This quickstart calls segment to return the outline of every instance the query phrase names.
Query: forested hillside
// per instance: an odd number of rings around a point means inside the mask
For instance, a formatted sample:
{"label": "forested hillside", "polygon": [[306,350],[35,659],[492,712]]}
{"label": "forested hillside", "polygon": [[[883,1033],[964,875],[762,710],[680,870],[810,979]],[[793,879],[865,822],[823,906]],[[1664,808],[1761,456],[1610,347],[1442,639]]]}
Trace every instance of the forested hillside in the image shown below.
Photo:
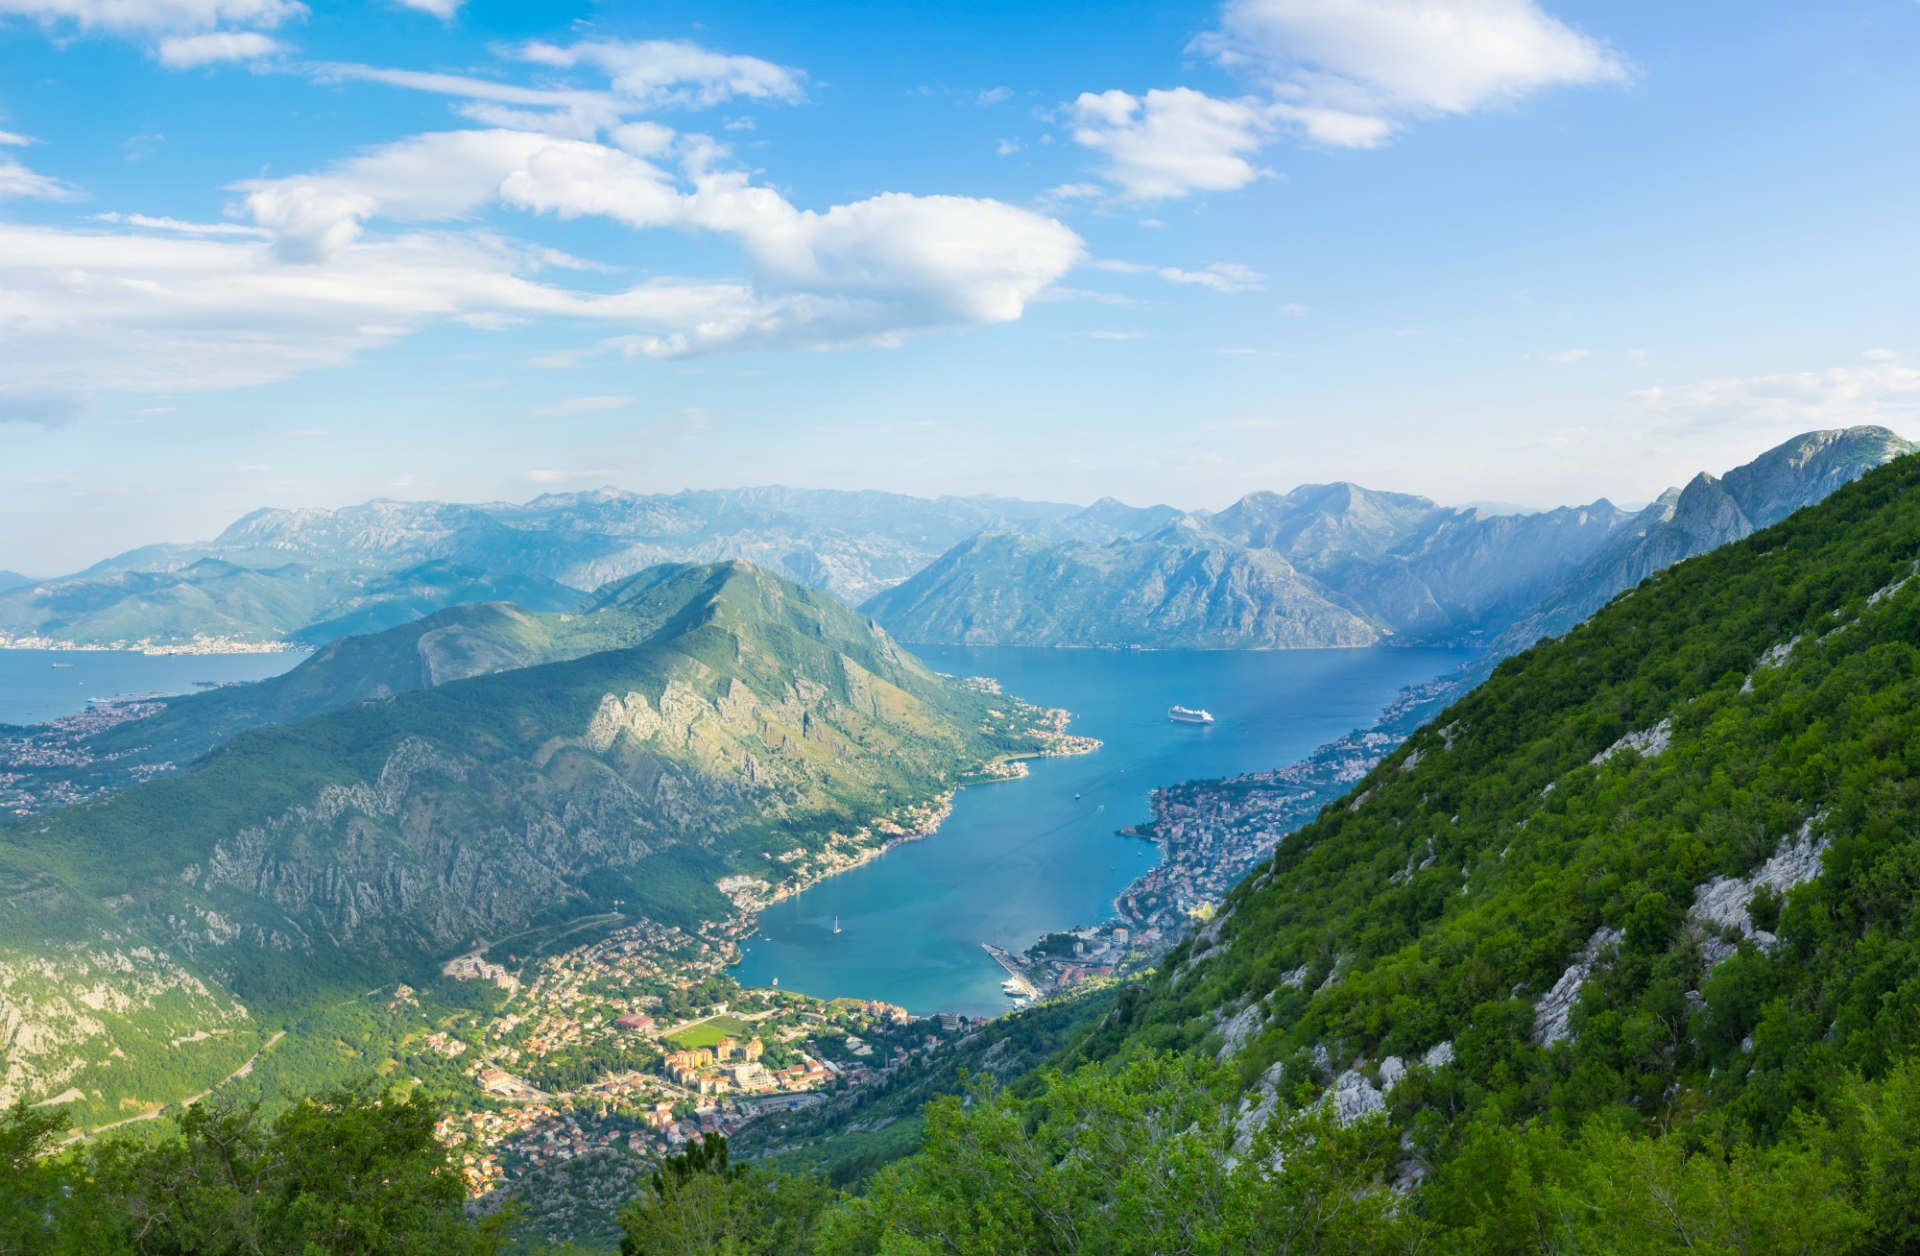
{"label": "forested hillside", "polygon": [[[1433,1175],[1422,1206],[1462,1224],[1493,1188],[1486,1139],[1515,1123],[1574,1132],[1596,1121],[1712,1158],[1783,1145],[1826,1157],[1818,1130],[1872,1119],[1879,1103],[1910,1103],[1920,1025],[1911,1015],[1920,965],[1920,580],[1920,459],[1901,459],[1771,529],[1655,576],[1566,636],[1511,659],[1280,849],[1144,987],[1127,993],[1088,1051],[1101,1057],[1165,1047],[1227,1059],[1255,1105],[1306,1104],[1327,1093],[1349,1117],[1384,1111],[1406,1139],[1399,1169],[1410,1181]],[[1906,1225],[1877,1195],[1878,1184],[1851,1181],[1874,1226]]]}

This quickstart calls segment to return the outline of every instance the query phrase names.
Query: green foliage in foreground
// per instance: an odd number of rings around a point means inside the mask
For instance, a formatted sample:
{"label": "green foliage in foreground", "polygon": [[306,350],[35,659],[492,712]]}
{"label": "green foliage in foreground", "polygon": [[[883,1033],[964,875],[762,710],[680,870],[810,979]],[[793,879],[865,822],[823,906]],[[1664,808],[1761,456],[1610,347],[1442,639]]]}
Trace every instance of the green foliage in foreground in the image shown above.
{"label": "green foliage in foreground", "polygon": [[50,1155],[65,1130],[65,1118],[20,1105],[0,1115],[0,1253],[98,1254],[109,1253],[485,1253],[501,1251],[505,1218],[471,1222],[463,1211],[463,1184],[431,1132],[436,1113],[422,1098],[382,1102],[365,1090],[342,1090],[307,1099],[265,1122],[255,1108],[194,1107],[179,1115],[170,1134],[151,1143],[120,1136]]}
{"label": "green foliage in foreground", "polygon": [[1632,1133],[1600,1120],[1572,1132],[1545,1125],[1523,1130],[1480,1122],[1462,1132],[1461,1153],[1410,1196],[1388,1181],[1401,1152],[1382,1116],[1342,1127],[1324,1104],[1281,1113],[1249,1138],[1235,1135],[1231,1074],[1187,1057],[1145,1054],[1116,1070],[1094,1066],[1048,1075],[1032,1099],[984,1086],[929,1106],[923,1150],[877,1175],[859,1196],[837,1195],[815,1178],[740,1167],[717,1139],[671,1160],[621,1218],[627,1256],[855,1254],[990,1256],[997,1253],[1238,1254],[1271,1253],[1704,1253],[1713,1256],[1911,1251],[1920,1239],[1920,1174],[1908,1144],[1920,1121],[1920,1067],[1906,1066],[1880,1084],[1855,1083],[1834,1121],[1804,1121],[1788,1140],[1725,1151],[1690,1140]]}
{"label": "green foliage in foreground", "polygon": [[[876,1175],[859,1195],[843,1194],[816,1176],[741,1164],[721,1137],[690,1145],[651,1173],[619,1218],[624,1256],[787,1256],[1064,1254],[1454,1253],[1702,1253],[1712,1256],[1905,1252],[1920,1244],[1920,1166],[1910,1146],[1920,1122],[1920,1065],[1906,1064],[1878,1083],[1852,1082],[1830,1118],[1802,1120],[1787,1139],[1725,1151],[1692,1139],[1635,1133],[1598,1120],[1576,1131],[1476,1122],[1461,1132],[1459,1153],[1410,1196],[1390,1180],[1402,1153],[1383,1116],[1342,1126],[1325,1105],[1281,1110],[1261,1129],[1237,1131],[1232,1073],[1190,1057],[1146,1053],[1122,1065],[1047,1072],[1029,1097],[983,1083],[928,1106],[922,1150]],[[511,1210],[481,1222],[463,1212],[459,1180],[431,1135],[432,1109],[423,1099],[383,1100],[362,1089],[331,1092],[264,1122],[256,1110],[191,1109],[157,1142],[118,1137],[55,1153],[63,1118],[19,1105],[0,1116],[0,1253],[489,1253],[508,1249]]]}

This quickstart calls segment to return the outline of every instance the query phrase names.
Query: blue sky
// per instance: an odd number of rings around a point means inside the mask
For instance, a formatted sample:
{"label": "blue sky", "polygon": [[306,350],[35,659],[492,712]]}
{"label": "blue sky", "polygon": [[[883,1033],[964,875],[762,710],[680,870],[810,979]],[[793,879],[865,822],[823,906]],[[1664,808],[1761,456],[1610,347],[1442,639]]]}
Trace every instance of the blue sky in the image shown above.
{"label": "blue sky", "polygon": [[48,575],[147,540],[203,537],[258,504],[336,505],[375,496],[493,499],[612,484],[646,491],[762,482],[1221,506],[1247,491],[1339,477],[1461,501],[1637,500],[1805,428],[1874,421],[1919,436],[1920,3],[1575,3],[1570,0],[1228,0],[1211,4],[733,5],[247,0],[0,0],[0,565]]}

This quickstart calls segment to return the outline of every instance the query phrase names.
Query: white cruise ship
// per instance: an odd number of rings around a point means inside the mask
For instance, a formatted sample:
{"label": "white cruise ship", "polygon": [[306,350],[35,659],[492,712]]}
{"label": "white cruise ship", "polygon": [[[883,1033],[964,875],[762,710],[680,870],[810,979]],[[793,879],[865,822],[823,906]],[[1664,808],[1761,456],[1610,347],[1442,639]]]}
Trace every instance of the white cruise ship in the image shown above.
{"label": "white cruise ship", "polygon": [[1203,724],[1211,724],[1215,719],[1207,710],[1189,708],[1175,704],[1168,712],[1169,719],[1176,722]]}

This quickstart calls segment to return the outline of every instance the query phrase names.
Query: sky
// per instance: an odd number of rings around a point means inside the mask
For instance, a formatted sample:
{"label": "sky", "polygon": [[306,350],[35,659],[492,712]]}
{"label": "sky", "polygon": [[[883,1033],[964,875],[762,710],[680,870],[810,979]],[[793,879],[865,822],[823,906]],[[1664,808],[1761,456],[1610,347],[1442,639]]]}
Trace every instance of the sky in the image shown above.
{"label": "sky", "polygon": [[1636,502],[1811,428],[1875,422],[1920,437],[1920,4],[1912,0],[1215,0],[1211,3],[715,4],[476,0],[0,0],[0,567],[53,575],[141,543],[208,537],[248,509],[392,498],[495,500],[613,485],[644,492],[765,483],[1221,507],[1247,492],[1342,478],[1453,502]]}

